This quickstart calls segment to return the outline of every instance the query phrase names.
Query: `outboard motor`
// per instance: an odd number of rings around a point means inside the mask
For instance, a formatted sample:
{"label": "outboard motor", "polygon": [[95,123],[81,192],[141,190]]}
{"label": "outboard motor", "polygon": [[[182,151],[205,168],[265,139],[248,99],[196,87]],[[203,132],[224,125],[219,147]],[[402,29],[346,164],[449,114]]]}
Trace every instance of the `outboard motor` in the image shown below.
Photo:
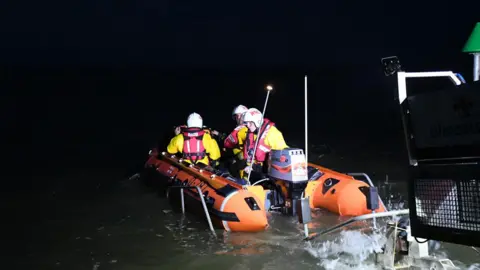
{"label": "outboard motor", "polygon": [[275,190],[271,193],[270,198],[272,208],[281,208],[285,214],[292,215],[296,215],[296,205],[301,198],[302,194],[308,183],[308,176],[307,165],[305,155],[302,149],[294,148],[289,148],[282,150],[273,150],[270,152],[268,166],[268,174],[270,178],[275,184]]}

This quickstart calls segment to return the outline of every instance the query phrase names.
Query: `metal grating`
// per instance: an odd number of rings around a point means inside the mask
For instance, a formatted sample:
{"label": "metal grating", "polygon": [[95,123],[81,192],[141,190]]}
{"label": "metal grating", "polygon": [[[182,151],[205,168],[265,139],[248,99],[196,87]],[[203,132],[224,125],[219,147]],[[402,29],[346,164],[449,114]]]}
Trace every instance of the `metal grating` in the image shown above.
{"label": "metal grating", "polygon": [[478,230],[480,223],[480,181],[472,179],[473,180],[467,181],[459,182],[459,193],[458,191],[459,205],[460,221],[466,223],[471,223],[476,230]]}
{"label": "metal grating", "polygon": [[[457,232],[466,231],[475,233],[480,232],[480,181],[476,180],[460,180],[438,179],[415,179],[414,184],[415,203],[416,221],[422,231],[426,231],[429,228],[441,228],[458,231]],[[420,233],[424,235],[429,233]]]}

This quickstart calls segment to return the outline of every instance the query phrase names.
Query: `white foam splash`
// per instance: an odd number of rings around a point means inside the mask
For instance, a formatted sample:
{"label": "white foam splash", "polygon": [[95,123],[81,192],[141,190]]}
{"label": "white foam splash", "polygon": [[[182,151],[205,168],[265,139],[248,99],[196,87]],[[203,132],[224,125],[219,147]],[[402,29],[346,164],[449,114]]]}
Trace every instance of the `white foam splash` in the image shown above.
{"label": "white foam splash", "polygon": [[306,248],[309,253],[316,258],[320,259],[319,265],[326,269],[381,269],[374,265],[374,252],[380,252],[386,241],[386,237],[381,233],[376,233],[368,235],[358,231],[342,231],[335,239],[330,241],[328,240]]}
{"label": "white foam splash", "polygon": [[469,269],[466,270],[480,270],[480,263],[475,263],[477,264],[474,264],[467,268]]}
{"label": "white foam splash", "polygon": [[461,270],[480,270],[480,263],[468,264],[466,264],[462,262],[457,260],[453,260],[453,262],[457,268],[458,267]]}

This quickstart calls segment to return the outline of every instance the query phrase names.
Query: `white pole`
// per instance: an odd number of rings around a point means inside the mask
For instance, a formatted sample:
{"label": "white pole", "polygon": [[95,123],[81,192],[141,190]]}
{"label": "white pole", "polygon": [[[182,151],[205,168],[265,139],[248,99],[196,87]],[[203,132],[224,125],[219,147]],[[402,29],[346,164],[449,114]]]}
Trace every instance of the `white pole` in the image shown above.
{"label": "white pole", "polygon": [[305,101],[304,99],[305,119],[305,154],[307,170],[308,172],[308,99],[307,88],[308,90],[307,83],[307,77],[305,74],[304,81],[304,95]]}
{"label": "white pole", "polygon": [[473,54],[474,58],[474,69],[473,80],[475,81],[479,81],[480,79],[480,53],[475,53]]}
{"label": "white pole", "polygon": [[[263,110],[262,115],[263,116],[262,121],[263,123],[263,118],[264,118],[268,102],[270,93],[270,91],[267,91],[266,101],[265,99],[265,101]],[[257,132],[258,134],[259,129]]]}
{"label": "white pole", "polygon": [[[253,152],[251,160],[251,165],[250,165],[252,168],[248,174],[247,179],[247,185],[251,185],[250,183],[250,179],[251,173],[253,169],[253,163],[255,159],[255,155],[257,147],[258,147],[258,143],[260,139],[258,136],[260,135],[260,130],[263,124],[263,119],[264,119],[267,106],[269,98],[270,92],[274,89],[270,86],[267,86],[267,95],[265,101],[263,110],[262,115],[262,121],[259,128],[258,126],[257,129],[256,135],[257,136],[254,149],[253,148]],[[246,157],[247,159],[247,163],[248,161],[248,157]]]}

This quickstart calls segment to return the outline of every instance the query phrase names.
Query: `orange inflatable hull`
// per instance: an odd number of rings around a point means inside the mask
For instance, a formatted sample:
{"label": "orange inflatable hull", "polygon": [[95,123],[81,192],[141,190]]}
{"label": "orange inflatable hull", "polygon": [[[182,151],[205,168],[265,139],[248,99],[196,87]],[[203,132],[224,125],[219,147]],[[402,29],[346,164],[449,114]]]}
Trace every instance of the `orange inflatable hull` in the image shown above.
{"label": "orange inflatable hull", "polygon": [[[160,174],[165,182],[166,186],[196,186],[200,187],[213,223],[215,227],[229,231],[244,232],[256,232],[265,230],[268,226],[265,205],[265,192],[261,186],[248,187],[248,189],[243,189],[241,185],[223,177],[214,175],[212,172],[188,165],[182,162],[177,157],[161,154],[153,150],[145,166],[155,170]],[[200,197],[196,189],[184,189],[185,201],[187,211],[196,208],[200,215],[204,215]],[[177,192],[177,190],[172,190],[168,193]]]}
{"label": "orange inflatable hull", "polygon": [[[341,216],[358,216],[371,213],[372,211],[367,209],[366,196],[364,192],[370,186],[362,181],[356,180],[351,176],[334,171],[314,164],[309,163],[309,167],[317,168],[322,174],[319,179],[313,181],[309,181],[305,190],[305,197],[310,197],[310,208],[323,208],[328,210]],[[385,206],[380,203],[379,209],[375,212],[386,212]]]}

